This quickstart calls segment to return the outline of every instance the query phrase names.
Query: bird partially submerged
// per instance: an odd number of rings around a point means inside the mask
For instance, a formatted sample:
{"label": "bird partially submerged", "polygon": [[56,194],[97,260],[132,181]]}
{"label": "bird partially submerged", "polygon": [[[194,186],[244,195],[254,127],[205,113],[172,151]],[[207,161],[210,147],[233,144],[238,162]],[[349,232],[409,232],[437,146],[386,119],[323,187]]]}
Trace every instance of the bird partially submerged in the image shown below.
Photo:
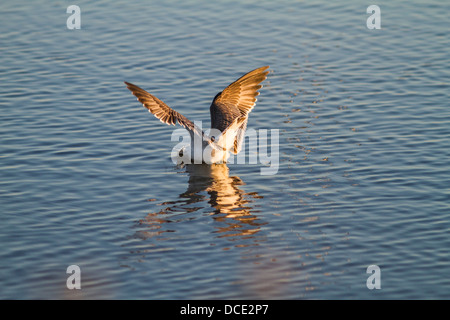
{"label": "bird partially submerged", "polygon": [[[201,129],[191,121],[176,111],[167,106],[165,103],[141,88],[133,84],[126,82],[127,87],[148,110],[157,118],[162,122],[171,125],[181,124],[189,133],[191,138],[191,143],[179,150],[177,163],[205,163],[209,164],[226,162],[230,155],[229,153],[238,154],[241,149],[248,120],[249,114],[255,105],[259,94],[258,90],[262,87],[261,83],[267,78],[268,70],[269,66],[265,66],[249,72],[238,79],[215,96],[210,107],[211,121],[211,126],[210,135],[205,134]],[[216,134],[211,134],[211,132],[216,132]]]}

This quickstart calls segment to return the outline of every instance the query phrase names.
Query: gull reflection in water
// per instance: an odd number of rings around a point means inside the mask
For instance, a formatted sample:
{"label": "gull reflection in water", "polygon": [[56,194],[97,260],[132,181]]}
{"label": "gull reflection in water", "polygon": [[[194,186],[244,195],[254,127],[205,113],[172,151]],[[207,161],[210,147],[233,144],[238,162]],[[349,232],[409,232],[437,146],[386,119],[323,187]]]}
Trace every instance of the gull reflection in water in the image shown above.
{"label": "gull reflection in water", "polygon": [[186,191],[179,195],[179,200],[161,203],[165,207],[157,212],[150,213],[138,223],[147,227],[143,230],[138,231],[135,235],[140,238],[148,238],[161,235],[167,232],[176,232],[176,226],[168,223],[196,219],[199,212],[211,215],[214,220],[220,223],[213,225],[220,237],[250,237],[260,231],[261,226],[266,224],[253,214],[257,211],[252,206],[253,199],[263,198],[255,192],[246,193],[239,187],[245,184],[238,176],[229,176],[229,167],[225,164],[199,164],[195,165],[186,165],[185,169],[189,176],[188,187]]}

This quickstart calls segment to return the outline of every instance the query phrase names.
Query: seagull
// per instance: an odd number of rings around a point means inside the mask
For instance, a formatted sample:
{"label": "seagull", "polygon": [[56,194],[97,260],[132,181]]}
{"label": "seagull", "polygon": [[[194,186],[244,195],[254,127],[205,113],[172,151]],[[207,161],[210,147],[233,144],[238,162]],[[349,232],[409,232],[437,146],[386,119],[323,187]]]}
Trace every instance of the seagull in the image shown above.
{"label": "seagull", "polygon": [[263,88],[261,84],[267,77],[269,66],[264,66],[247,73],[232,83],[214,97],[210,107],[211,127],[209,135],[202,131],[196,124],[168,106],[161,100],[139,87],[129,82],[124,82],[130,91],[145,108],[163,123],[170,125],[179,124],[189,132],[191,142],[179,150],[177,156],[177,163],[192,164],[208,163],[206,164],[226,163],[231,153],[238,154],[241,150],[249,115],[256,103],[259,89]]}

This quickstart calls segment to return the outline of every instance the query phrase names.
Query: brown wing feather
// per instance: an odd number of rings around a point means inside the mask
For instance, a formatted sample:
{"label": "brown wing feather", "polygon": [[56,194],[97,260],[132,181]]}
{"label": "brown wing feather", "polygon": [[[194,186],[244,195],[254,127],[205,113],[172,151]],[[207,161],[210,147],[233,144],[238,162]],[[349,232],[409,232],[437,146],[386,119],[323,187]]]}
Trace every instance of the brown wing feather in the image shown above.
{"label": "brown wing feather", "polygon": [[[265,66],[254,70],[241,77],[231,84],[216,96],[213,101],[210,108],[211,114],[211,127],[223,131],[238,117],[245,115],[248,117],[248,115],[256,104],[256,98],[259,94],[258,90],[263,86],[260,83],[266,79],[269,71],[266,71],[270,66]],[[230,152],[237,154],[241,149],[245,131],[247,126],[247,119],[242,124],[235,139],[233,148]]]}
{"label": "brown wing feather", "polygon": [[136,96],[138,101],[139,101],[157,118],[162,122],[170,125],[174,125],[178,122],[182,126],[189,130],[198,134],[203,135],[203,132],[188,119],[176,111],[167,106],[164,102],[149,93],[141,88],[131,83],[125,82],[128,89]]}
{"label": "brown wing feather", "polygon": [[256,98],[259,94],[258,90],[263,86],[260,83],[266,79],[269,71],[266,71],[270,66],[265,66],[254,70],[246,74],[231,84],[218,95],[217,95],[212,104],[219,104],[232,105],[238,108],[242,115],[247,114],[252,110],[256,102]]}

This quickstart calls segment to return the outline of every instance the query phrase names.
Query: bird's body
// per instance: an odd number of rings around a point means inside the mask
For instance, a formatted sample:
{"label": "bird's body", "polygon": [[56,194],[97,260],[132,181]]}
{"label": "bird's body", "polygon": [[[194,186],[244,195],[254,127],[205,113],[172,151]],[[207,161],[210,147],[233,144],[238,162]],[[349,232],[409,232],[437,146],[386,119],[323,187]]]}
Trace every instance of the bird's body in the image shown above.
{"label": "bird's body", "polygon": [[211,121],[211,131],[208,136],[197,126],[191,121],[179,113],[169,107],[163,102],[154,96],[137,86],[130,83],[126,82],[127,87],[148,110],[153,114],[162,122],[171,125],[178,123],[186,129],[190,133],[191,143],[178,150],[178,163],[225,163],[230,156],[229,152],[236,154],[240,151],[246,128],[249,114],[255,105],[258,91],[262,86],[260,83],[266,79],[268,66],[265,66],[254,70],[241,77],[215,96],[210,107]]}

